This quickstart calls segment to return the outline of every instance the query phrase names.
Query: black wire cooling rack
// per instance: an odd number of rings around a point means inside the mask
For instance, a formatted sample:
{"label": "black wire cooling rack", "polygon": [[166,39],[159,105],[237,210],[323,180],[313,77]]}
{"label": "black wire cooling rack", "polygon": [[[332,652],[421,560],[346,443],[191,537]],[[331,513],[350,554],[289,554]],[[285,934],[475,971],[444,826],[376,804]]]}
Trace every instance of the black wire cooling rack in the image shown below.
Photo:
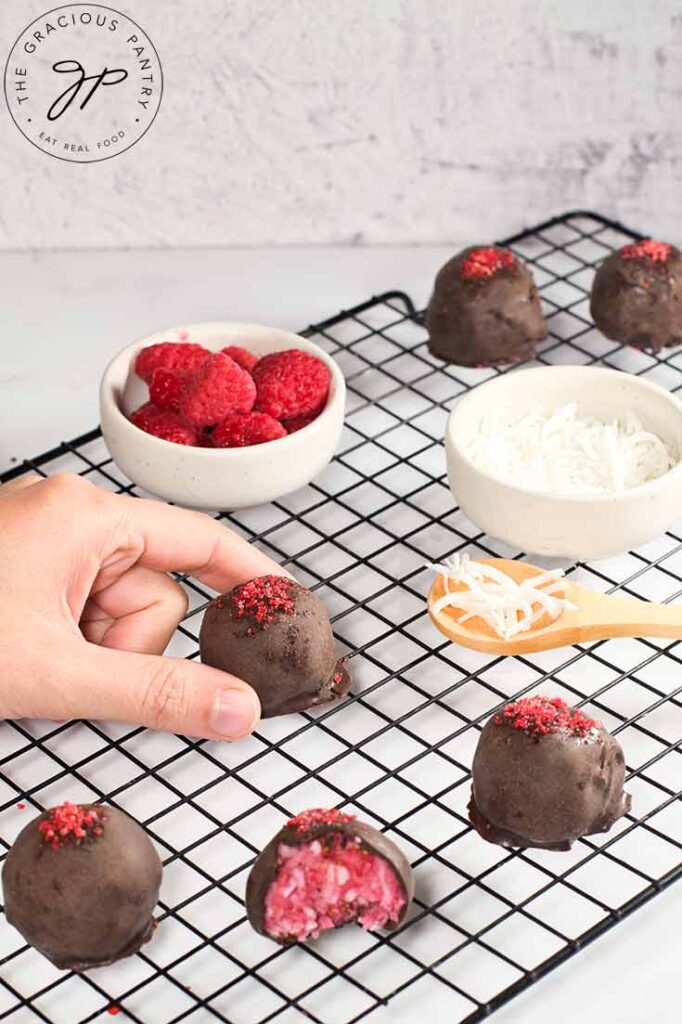
{"label": "black wire cooling rack", "polygon": [[[62,800],[107,800],[142,820],[165,859],[159,929],[150,945],[124,963],[78,975],[57,971],[7,926],[0,929],[0,1019],[84,1024],[114,1014],[141,1024],[218,1021],[234,1024],[346,1024],[429,1019],[451,1023],[478,1021],[668,886],[682,873],[680,649],[677,643],[648,640],[609,641],[509,660],[453,648],[430,626],[423,603],[432,577],[423,565],[452,553],[521,555],[479,532],[454,505],[445,479],[442,440],[447,413],[460,394],[500,371],[443,366],[428,355],[424,330],[408,296],[397,290],[372,299],[305,331],[335,357],[348,378],[350,403],[339,456],[312,484],[280,502],[220,517],[320,591],[332,614],[340,646],[352,655],[353,697],[321,712],[266,721],[252,738],[234,746],[155,734],[139,728],[83,722],[6,722],[0,734],[0,851],[3,855],[30,814]],[[570,853],[507,850],[484,843],[470,828],[466,816],[471,758],[482,722],[509,697],[533,691],[559,694],[599,718],[618,735],[625,751],[634,810],[606,835],[579,841]],[[413,861],[418,892],[410,918],[386,937],[349,927],[303,947],[284,949],[255,934],[244,920],[243,895],[250,862],[287,816],[310,806],[340,806],[388,831]],[[637,234],[591,213],[572,213],[517,235],[506,243],[533,265],[552,329],[536,360],[538,364],[605,362],[678,391],[682,385],[680,353],[655,356],[608,342],[592,328],[587,294],[596,262]],[[568,567],[572,578],[600,590],[675,603],[682,594],[682,525],[639,549],[605,561]],[[71,469],[111,491],[141,494],[112,463],[96,430],[9,471],[4,480],[33,469],[44,475]],[[183,576],[191,604],[169,652],[196,658],[199,622],[210,593]]]}

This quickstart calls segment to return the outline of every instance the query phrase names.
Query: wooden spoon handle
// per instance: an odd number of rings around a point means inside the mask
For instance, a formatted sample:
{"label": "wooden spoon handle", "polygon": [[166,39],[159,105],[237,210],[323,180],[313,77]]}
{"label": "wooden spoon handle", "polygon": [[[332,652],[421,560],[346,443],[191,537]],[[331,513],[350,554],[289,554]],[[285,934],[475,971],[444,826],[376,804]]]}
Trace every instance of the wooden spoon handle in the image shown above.
{"label": "wooden spoon handle", "polygon": [[578,628],[583,641],[604,638],[631,637],[652,637],[682,639],[682,605],[669,605],[652,603],[640,600],[603,595],[582,589],[580,599],[580,611],[578,615]]}

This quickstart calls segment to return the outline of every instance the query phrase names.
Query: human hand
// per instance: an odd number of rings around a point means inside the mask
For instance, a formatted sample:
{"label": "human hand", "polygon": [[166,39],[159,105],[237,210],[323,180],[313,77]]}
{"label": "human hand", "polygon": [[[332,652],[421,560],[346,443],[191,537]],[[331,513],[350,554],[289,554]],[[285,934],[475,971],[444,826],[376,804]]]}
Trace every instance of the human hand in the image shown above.
{"label": "human hand", "polygon": [[284,572],[270,559],[209,516],[156,502],[107,493],[77,476],[66,474],[43,480],[30,474],[0,488],[0,719],[34,717],[62,720],[74,718],[109,719],[145,725],[151,728],[212,739],[237,739],[251,732],[261,716],[258,696],[245,682],[219,670],[184,659],[160,657],[188,605],[184,589],[166,573],[171,570],[190,573],[208,587],[222,591],[258,575]]}

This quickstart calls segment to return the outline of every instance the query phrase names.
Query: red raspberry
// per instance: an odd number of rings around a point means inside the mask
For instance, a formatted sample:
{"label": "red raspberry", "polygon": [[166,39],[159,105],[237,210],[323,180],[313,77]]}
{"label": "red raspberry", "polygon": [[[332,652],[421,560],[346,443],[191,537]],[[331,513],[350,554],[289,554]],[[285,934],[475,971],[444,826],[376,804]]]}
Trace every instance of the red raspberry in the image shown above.
{"label": "red raspberry", "polygon": [[221,351],[229,356],[248,373],[252,373],[253,369],[258,361],[258,357],[251,352],[244,348],[239,346],[228,346]]}
{"label": "red raspberry", "polygon": [[150,401],[133,412],[129,418],[132,423],[142,430],[159,438],[178,444],[193,446],[197,443],[197,433],[193,426],[183,422],[175,413],[156,407]]}
{"label": "red raspberry", "polygon": [[252,412],[245,415],[235,414],[229,416],[216,426],[212,435],[212,442],[214,447],[223,448],[242,447],[255,445],[286,436],[286,431],[283,425],[266,413]]}
{"label": "red raspberry", "polygon": [[188,378],[180,406],[183,417],[196,426],[202,427],[214,425],[231,413],[247,413],[253,408],[256,395],[256,387],[251,376],[236,363],[229,355],[219,352],[206,360],[197,372]]}
{"label": "red raspberry", "polygon": [[138,354],[135,364],[135,373],[149,384],[154,370],[160,367],[191,372],[197,371],[210,353],[200,345],[193,343],[162,342],[147,347]]}
{"label": "red raspberry", "polygon": [[149,427],[156,419],[160,410],[150,402],[148,402],[131,413],[129,417],[130,421],[147,433]]}
{"label": "red raspberry", "polygon": [[326,396],[322,403],[310,412],[298,415],[287,419],[283,421],[283,424],[289,434],[296,432],[314,421],[318,417],[325,407],[327,396]]}
{"label": "red raspberry", "polygon": [[153,404],[162,409],[175,412],[179,412],[180,402],[188,375],[182,371],[160,367],[153,371],[149,387],[150,399]]}
{"label": "red raspberry", "polygon": [[329,388],[330,373],[326,364],[316,357],[300,350],[292,349],[267,355],[260,359],[254,369],[253,374],[257,389],[256,410],[264,412],[280,420],[311,412],[325,401]]}

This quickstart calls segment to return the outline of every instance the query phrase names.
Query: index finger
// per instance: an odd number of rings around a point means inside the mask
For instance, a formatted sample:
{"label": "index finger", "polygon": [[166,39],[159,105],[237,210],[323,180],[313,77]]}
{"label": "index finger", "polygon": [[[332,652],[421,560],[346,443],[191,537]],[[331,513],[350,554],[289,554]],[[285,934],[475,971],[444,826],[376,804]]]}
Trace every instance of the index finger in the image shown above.
{"label": "index finger", "polygon": [[123,509],[128,520],[141,531],[144,547],[137,563],[156,570],[186,572],[214,590],[225,591],[242,582],[263,575],[289,575],[286,570],[235,532],[206,514],[150,500],[120,495],[111,498]]}
{"label": "index finger", "polygon": [[0,486],[0,497],[16,493],[42,481],[43,477],[36,473],[30,472],[19,476],[1,485]]}

